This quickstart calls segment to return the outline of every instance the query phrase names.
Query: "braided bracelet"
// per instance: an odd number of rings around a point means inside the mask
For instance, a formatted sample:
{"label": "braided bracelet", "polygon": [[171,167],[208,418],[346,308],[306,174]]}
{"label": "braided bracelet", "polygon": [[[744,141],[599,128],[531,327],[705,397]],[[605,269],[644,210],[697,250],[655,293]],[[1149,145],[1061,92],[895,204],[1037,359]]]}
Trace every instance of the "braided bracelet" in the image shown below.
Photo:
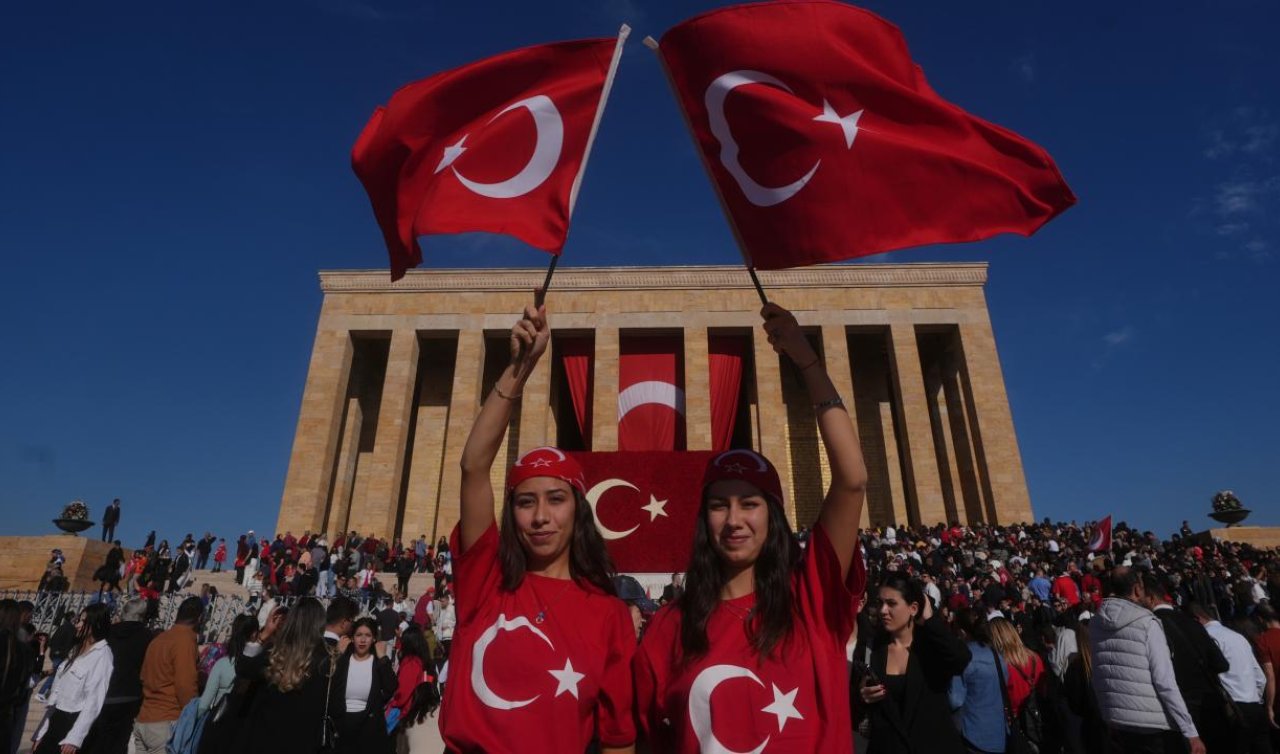
{"label": "braided bracelet", "polygon": [[813,405],[815,413],[819,412],[827,408],[836,407],[843,407],[844,405],[843,400],[838,396],[822,401]]}
{"label": "braided bracelet", "polygon": [[508,395],[504,393],[496,383],[495,384],[493,389],[500,398],[510,401],[514,401],[522,397],[522,393],[518,393],[513,395]]}

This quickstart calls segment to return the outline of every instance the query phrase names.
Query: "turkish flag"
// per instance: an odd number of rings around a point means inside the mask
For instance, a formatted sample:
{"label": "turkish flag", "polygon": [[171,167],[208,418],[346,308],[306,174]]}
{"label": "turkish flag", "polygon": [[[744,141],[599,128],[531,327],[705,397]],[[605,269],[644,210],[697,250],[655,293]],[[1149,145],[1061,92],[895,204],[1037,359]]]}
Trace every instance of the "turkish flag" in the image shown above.
{"label": "turkish flag", "polygon": [[501,54],[406,85],[395,93],[386,106],[377,108],[352,148],[352,165],[367,192],[388,248],[393,281],[422,261],[417,235],[482,231],[509,235],[557,255],[565,243],[573,200],[595,126],[603,106],[603,94],[625,34],[616,39],[594,39],[536,46]]}
{"label": "turkish flag", "polygon": [[625,451],[682,450],[685,446],[685,402],[683,388],[683,340],[677,337],[645,337],[623,338],[620,344],[618,398],[618,449]]}
{"label": "turkish flag", "polygon": [[1110,551],[1112,546],[1112,515],[1108,515],[1098,523],[1093,536],[1088,546],[1088,552]]}
{"label": "turkish flag", "polygon": [[712,11],[675,26],[662,37],[660,50],[707,166],[740,239],[748,264],[763,269],[785,268],[857,257],[916,245],[979,240],[1005,231],[1028,235],[1076,201],[1054,163],[1042,148],[1007,130],[973,116],[935,94],[911,59],[898,28],[869,12],[840,2],[808,0],[744,5]]}
{"label": "turkish flag", "polygon": [[586,496],[618,572],[641,573],[666,573],[683,571],[688,567],[697,515],[701,500],[701,484],[707,464],[716,453],[709,451],[681,452],[572,452],[568,453],[583,466],[587,489]]}

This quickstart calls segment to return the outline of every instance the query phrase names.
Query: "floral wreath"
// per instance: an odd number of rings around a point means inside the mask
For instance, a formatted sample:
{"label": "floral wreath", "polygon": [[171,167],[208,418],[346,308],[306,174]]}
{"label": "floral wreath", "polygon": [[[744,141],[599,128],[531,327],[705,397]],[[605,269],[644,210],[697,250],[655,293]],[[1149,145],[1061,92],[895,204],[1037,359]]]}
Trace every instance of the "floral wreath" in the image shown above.
{"label": "floral wreath", "polygon": [[1239,499],[1231,490],[1222,490],[1215,494],[1212,499],[1212,504],[1214,512],[1234,511],[1243,509],[1243,505]]}
{"label": "floral wreath", "polygon": [[76,499],[64,507],[61,518],[83,521],[88,520],[89,516],[89,508],[83,501]]}

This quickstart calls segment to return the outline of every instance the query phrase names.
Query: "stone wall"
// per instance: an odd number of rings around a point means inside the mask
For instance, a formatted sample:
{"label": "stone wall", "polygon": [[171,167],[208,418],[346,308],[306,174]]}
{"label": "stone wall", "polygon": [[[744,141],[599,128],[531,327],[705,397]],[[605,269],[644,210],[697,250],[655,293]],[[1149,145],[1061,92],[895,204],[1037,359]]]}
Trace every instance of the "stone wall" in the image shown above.
{"label": "stone wall", "polygon": [[15,590],[36,589],[43,575],[53,549],[61,549],[66,561],[63,566],[63,573],[69,579],[71,590],[91,589],[96,587],[93,577],[94,572],[103,564],[111,548],[110,544],[91,537],[66,534],[23,537],[16,536],[0,537],[0,590]]}

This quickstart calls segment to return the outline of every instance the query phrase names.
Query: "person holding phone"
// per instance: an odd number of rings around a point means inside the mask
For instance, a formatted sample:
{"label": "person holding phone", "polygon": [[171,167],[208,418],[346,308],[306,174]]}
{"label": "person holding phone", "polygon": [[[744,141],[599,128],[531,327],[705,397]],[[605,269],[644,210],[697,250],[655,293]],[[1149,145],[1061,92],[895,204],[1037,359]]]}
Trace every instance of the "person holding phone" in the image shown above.
{"label": "person holding phone", "polygon": [[971,650],[950,631],[946,623],[926,596],[920,583],[901,573],[889,571],[878,589],[879,627],[871,642],[870,669],[859,682],[859,696],[869,720],[869,754],[963,754],[966,746],[953,721],[948,696],[953,678],[962,673],[971,660]]}

